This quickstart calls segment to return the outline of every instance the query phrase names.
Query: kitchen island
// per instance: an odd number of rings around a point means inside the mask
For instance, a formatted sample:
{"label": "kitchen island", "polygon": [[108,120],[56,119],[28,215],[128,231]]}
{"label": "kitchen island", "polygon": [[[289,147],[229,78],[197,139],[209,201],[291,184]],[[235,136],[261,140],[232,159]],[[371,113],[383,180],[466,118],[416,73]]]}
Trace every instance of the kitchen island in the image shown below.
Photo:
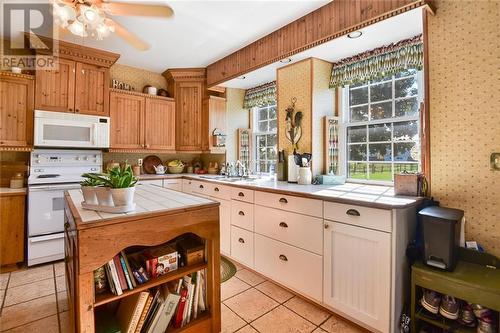
{"label": "kitchen island", "polygon": [[[95,318],[106,308],[133,294],[153,288],[195,272],[206,269],[206,288],[207,310],[195,320],[183,327],[180,332],[220,332],[220,268],[219,203],[212,200],[149,185],[137,185],[135,193],[135,200],[137,207],[134,212],[119,214],[112,214],[83,209],[81,205],[83,198],[80,190],[70,190],[65,193],[65,255],[66,277],[71,323],[76,332],[95,332],[99,323]],[[124,292],[120,296],[110,292],[97,294],[94,290],[94,271],[100,268],[122,251],[130,247],[137,246],[147,247],[161,245],[189,232],[196,235],[205,241],[205,262],[179,268]]]}

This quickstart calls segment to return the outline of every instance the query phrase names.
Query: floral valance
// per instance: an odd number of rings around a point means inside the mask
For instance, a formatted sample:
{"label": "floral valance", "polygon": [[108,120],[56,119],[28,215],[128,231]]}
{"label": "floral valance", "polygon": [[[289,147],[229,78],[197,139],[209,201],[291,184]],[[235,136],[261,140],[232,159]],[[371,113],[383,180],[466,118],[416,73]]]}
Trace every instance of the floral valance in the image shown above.
{"label": "floral valance", "polygon": [[332,74],[330,81],[330,88],[334,88],[357,83],[363,83],[383,76],[392,75],[406,69],[421,69],[423,65],[423,51],[422,34],[417,36],[388,45],[364,52],[355,56],[343,59],[333,64]]}
{"label": "floral valance", "polygon": [[253,88],[247,89],[245,92],[243,107],[249,109],[253,107],[260,106],[270,103],[276,103],[276,81],[272,81]]}

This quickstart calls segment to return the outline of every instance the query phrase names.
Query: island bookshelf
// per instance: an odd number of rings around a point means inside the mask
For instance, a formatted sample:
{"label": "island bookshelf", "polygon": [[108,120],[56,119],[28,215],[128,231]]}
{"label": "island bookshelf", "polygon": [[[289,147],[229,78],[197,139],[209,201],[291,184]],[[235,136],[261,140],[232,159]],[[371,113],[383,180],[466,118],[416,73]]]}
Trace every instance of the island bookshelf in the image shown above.
{"label": "island bookshelf", "polygon": [[[194,272],[205,270],[207,310],[181,328],[168,328],[167,333],[187,332],[220,332],[220,263],[219,214],[218,203],[210,201],[197,205],[191,205],[178,209],[168,209],[159,211],[125,215],[117,217],[109,217],[94,221],[82,221],[80,213],[84,213],[75,201],[75,193],[66,193],[65,224],[66,278],[71,324],[74,332],[96,332],[100,315],[127,297],[160,286]],[[96,294],[94,290],[94,271],[106,263],[122,250],[137,246],[146,247],[164,244],[182,235],[192,233],[205,241],[205,262],[182,267],[150,280],[118,295],[108,292]]]}

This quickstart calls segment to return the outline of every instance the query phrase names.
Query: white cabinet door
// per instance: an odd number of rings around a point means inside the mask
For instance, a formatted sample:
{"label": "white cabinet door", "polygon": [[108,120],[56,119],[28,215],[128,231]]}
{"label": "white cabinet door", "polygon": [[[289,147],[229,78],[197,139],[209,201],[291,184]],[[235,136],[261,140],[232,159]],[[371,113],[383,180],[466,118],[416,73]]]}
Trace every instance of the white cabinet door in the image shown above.
{"label": "white cabinet door", "polygon": [[231,221],[230,223],[231,215],[231,201],[229,200],[217,199],[220,203],[220,210],[219,214],[220,224],[220,249],[222,254],[229,255],[231,254]]}
{"label": "white cabinet door", "polygon": [[325,221],[324,244],[324,303],[382,332],[390,332],[390,270],[391,264],[390,260],[391,242],[389,233],[333,222]]}

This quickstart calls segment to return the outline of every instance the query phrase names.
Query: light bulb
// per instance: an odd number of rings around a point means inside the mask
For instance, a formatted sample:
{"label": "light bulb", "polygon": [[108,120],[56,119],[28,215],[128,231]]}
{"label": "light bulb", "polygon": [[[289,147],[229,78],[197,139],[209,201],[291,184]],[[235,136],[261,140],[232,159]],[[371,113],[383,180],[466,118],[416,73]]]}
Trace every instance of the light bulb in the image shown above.
{"label": "light bulb", "polygon": [[96,7],[91,6],[81,5],[79,8],[80,14],[79,18],[83,23],[88,25],[94,28],[102,21],[99,11]]}
{"label": "light bulb", "polygon": [[83,23],[77,20],[76,20],[71,24],[70,24],[68,29],[70,30],[72,34],[82,37],[87,37],[88,35],[86,31],[85,27]]}
{"label": "light bulb", "polygon": [[63,27],[67,27],[71,21],[75,20],[76,14],[75,9],[71,6],[54,4],[53,9],[54,13],[53,13],[57,23],[61,25]]}

